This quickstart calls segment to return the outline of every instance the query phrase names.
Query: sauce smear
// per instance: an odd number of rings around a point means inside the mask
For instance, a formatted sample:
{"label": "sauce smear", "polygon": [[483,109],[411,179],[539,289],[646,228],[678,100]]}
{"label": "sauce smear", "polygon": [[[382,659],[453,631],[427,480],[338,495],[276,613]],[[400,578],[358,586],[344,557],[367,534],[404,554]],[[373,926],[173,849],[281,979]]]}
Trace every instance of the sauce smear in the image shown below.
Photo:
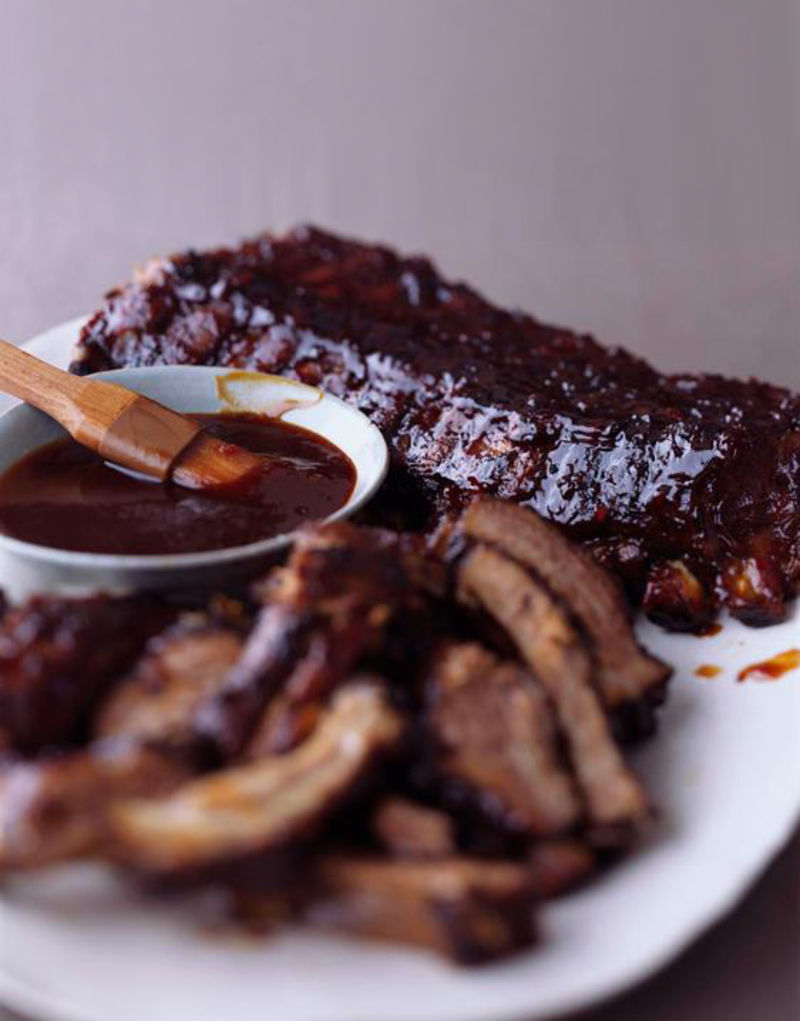
{"label": "sauce smear", "polygon": [[308,521],[323,519],[343,506],[353,490],[356,474],[353,464],[344,453],[320,436],[277,419],[251,414],[195,415],[209,433],[264,456],[263,473],[245,488],[208,493],[136,479],[106,465],[101,458],[70,439],[61,439],[32,451],[0,476],[0,532],[39,545],[75,551],[120,554],[170,554],[205,551],[243,545],[291,531]]}
{"label": "sauce smear", "polygon": [[768,660],[753,664],[741,670],[737,676],[739,681],[744,681],[749,679],[765,681],[778,679],[787,672],[800,666],[800,649],[793,648],[778,654]]}
{"label": "sauce smear", "polygon": [[722,668],[713,664],[702,664],[696,668],[695,673],[696,676],[708,679],[715,677],[722,672]]}

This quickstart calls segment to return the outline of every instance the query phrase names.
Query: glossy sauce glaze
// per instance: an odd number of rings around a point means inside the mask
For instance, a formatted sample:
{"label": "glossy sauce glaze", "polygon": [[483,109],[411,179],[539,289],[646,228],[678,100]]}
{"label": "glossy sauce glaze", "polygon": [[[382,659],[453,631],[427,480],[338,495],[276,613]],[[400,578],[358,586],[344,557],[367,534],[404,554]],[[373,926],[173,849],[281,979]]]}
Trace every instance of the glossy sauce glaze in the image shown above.
{"label": "glossy sauce glaze", "polygon": [[435,528],[442,516],[461,510],[479,491],[520,502],[563,526],[624,580],[631,594],[657,622],[682,631],[699,631],[715,617],[721,603],[747,624],[770,624],[785,617],[787,596],[800,590],[800,397],[770,384],[704,375],[665,375],[625,351],[601,346],[590,337],[494,306],[469,287],[443,278],[429,261],[304,227],[284,237],[263,235],[236,248],[185,252],[152,263],[130,284],[114,291],[83,331],[73,370],[82,374],[123,366],[188,363],[276,373],[320,387],[360,407],[386,435],[393,452],[387,484],[370,512],[375,519],[407,529]]}
{"label": "glossy sauce glaze", "polygon": [[101,458],[70,439],[58,440],[28,454],[0,477],[0,531],[9,536],[40,545],[75,551],[120,554],[175,554],[234,547],[286,533],[309,521],[324,519],[344,505],[352,492],[356,475],[354,465],[343,452],[318,435],[275,419],[249,414],[196,415],[208,432],[265,456],[263,472],[245,488],[209,494],[137,479],[108,466]]}

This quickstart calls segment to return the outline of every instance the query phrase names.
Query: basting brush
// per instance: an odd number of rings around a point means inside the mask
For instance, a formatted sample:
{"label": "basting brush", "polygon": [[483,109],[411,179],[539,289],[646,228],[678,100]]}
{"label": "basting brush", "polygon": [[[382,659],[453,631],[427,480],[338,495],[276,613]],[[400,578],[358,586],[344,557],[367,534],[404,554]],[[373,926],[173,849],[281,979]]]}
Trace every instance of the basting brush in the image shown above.
{"label": "basting brush", "polygon": [[115,383],[74,376],[0,340],[0,390],[22,399],[54,419],[80,444],[94,451],[113,465],[161,482],[169,480],[183,487],[201,490],[210,490],[240,486],[262,468],[263,459],[245,449],[205,433],[201,424],[158,403]]}

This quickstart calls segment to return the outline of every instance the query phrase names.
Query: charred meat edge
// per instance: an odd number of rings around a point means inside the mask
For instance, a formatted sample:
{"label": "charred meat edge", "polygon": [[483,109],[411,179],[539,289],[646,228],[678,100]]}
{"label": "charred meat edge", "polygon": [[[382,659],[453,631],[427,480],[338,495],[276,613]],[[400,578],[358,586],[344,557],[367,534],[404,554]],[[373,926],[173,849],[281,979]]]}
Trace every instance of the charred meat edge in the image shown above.
{"label": "charred meat edge", "polygon": [[387,619],[387,612],[380,605],[370,612],[348,613],[333,619],[321,617],[309,634],[305,651],[289,672],[279,690],[270,698],[244,749],[245,758],[256,759],[289,751],[312,733],[323,712],[330,694],[353,673],[366,649],[373,646]]}
{"label": "charred meat edge", "polygon": [[299,658],[305,654],[315,620],[313,613],[299,613],[288,607],[270,604],[263,607],[246,641],[241,655],[215,696],[197,707],[192,724],[202,741],[213,750],[220,761],[228,761],[241,753],[259,719],[264,707],[285,682]]}
{"label": "charred meat edge", "polygon": [[459,562],[458,585],[462,598],[477,603],[504,628],[553,702],[559,723],[568,745],[573,768],[584,796],[595,842],[614,844],[627,841],[648,816],[648,804],[643,788],[628,767],[612,736],[602,705],[592,685],[592,660],[588,650],[560,604],[545,587],[517,563],[490,547],[476,546]]}
{"label": "charred meat edge", "polygon": [[169,872],[190,869],[286,846],[315,832],[382,755],[397,747],[404,730],[404,720],[389,704],[383,686],[374,680],[356,679],[339,691],[312,736],[291,753],[224,770],[188,784],[167,798],[132,801],[112,807],[111,823],[118,859],[144,871]]}

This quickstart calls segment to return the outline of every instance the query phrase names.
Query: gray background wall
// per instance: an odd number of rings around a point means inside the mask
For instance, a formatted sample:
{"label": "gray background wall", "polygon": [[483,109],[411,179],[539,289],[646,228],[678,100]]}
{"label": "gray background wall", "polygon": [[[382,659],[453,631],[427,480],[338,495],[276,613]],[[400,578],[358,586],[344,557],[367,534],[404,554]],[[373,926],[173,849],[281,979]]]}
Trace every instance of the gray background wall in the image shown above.
{"label": "gray background wall", "polygon": [[635,348],[668,368],[710,368],[800,382],[800,360],[795,355],[800,324],[800,67],[800,12],[793,0],[344,0],[301,0],[291,3],[226,0],[0,0],[0,330],[15,340],[95,305],[101,292],[150,254],[188,245],[214,243],[305,219],[432,253],[447,271],[478,283],[492,296]]}
{"label": "gray background wall", "polygon": [[[712,368],[800,384],[800,5],[788,0],[298,0],[0,0],[0,334],[18,342],[53,323],[94,307],[103,291],[152,253],[224,241],[304,219],[433,254],[448,272],[469,278],[495,297],[632,347],[668,368]],[[737,915],[647,987],[591,1015],[592,1021],[798,1020],[800,1013],[797,972],[799,843],[797,839]]]}

